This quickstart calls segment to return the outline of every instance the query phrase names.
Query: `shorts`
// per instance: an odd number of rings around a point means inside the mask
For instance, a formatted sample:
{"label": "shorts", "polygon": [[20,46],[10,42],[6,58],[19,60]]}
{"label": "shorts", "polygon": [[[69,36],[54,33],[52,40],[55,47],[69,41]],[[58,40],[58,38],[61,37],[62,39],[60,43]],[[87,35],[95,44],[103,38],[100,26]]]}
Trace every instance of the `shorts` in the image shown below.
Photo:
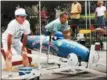
{"label": "shorts", "polygon": [[[17,55],[15,54],[21,55],[22,47],[22,43],[20,41],[18,42],[17,43],[13,45],[12,43],[11,47],[12,55]],[[5,52],[8,50],[7,46],[7,42],[2,42],[2,45]]]}
{"label": "shorts", "polygon": [[97,23],[98,27],[104,27],[105,25],[105,23],[104,16],[99,16],[101,17],[97,17]]}
{"label": "shorts", "polygon": [[78,22],[80,22],[79,19],[70,19],[72,20],[71,23],[72,26],[77,26],[75,27],[79,26],[80,23]]}

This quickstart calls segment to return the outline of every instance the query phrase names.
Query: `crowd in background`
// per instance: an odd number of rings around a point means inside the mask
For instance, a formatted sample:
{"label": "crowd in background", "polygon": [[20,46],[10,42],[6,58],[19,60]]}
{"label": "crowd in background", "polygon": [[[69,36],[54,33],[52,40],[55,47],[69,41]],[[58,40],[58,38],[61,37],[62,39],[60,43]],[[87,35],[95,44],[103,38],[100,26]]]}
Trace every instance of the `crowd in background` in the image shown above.
{"label": "crowd in background", "polygon": [[[43,29],[44,30],[43,26],[55,19],[58,18],[59,14],[62,12],[68,12],[69,16],[70,14],[70,10],[72,2],[70,1],[71,2],[64,1],[60,2],[62,1],[52,2],[47,2],[43,1],[45,2],[41,2],[41,11],[42,26],[43,30],[42,28],[43,33],[44,33]],[[39,8],[38,3],[31,5],[30,3],[30,6],[25,4],[23,4],[25,5],[20,7],[24,7],[26,10],[28,14],[28,17],[27,17],[29,20],[31,24],[31,29],[33,34],[39,34],[40,30],[39,30],[40,28],[39,23],[38,19],[39,20],[38,14],[39,12]],[[10,19],[11,21],[12,17],[13,19],[12,12],[9,12],[7,15],[7,11],[5,14],[2,9],[1,13],[2,11],[2,20],[1,24],[2,28],[6,29],[5,28],[7,25]],[[91,8],[90,12],[93,13],[94,13],[97,6],[97,2],[95,1],[91,1],[90,4],[91,2],[90,10]],[[85,15],[85,1],[77,1],[82,5],[81,8],[82,8],[81,15]],[[83,23],[85,23],[85,19],[80,19],[80,24],[78,24],[82,27],[80,28],[85,28],[85,24]],[[96,24],[96,20],[95,19],[91,19],[92,24]],[[42,15],[43,17],[44,15],[46,19],[43,19]],[[87,9],[87,13],[89,13],[89,9],[88,11]],[[106,2],[105,0],[104,4]],[[87,8],[88,9],[88,5]],[[88,22],[87,24],[89,24]]]}

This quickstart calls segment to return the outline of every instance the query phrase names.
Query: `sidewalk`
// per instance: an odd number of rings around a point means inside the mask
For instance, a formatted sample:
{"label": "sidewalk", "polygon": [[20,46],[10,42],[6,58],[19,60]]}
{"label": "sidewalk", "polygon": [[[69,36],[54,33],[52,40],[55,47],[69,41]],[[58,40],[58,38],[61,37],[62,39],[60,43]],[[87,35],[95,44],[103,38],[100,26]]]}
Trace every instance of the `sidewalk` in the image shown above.
{"label": "sidewalk", "polygon": [[98,53],[99,57],[99,59],[97,63],[93,68],[95,70],[96,70],[107,73],[107,68],[105,67],[107,67],[106,63],[107,57],[107,42],[103,42],[104,47],[103,50],[95,51]]}

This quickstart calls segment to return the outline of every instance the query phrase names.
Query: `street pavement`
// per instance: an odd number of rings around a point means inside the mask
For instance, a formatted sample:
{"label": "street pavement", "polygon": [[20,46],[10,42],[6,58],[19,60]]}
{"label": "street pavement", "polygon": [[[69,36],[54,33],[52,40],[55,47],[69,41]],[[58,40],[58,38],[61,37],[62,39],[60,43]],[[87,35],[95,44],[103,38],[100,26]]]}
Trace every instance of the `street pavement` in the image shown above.
{"label": "street pavement", "polygon": [[85,72],[74,75],[68,74],[52,74],[46,73],[48,74],[41,75],[40,79],[41,79],[45,80],[43,79],[48,80],[107,80],[107,74],[106,76],[107,71],[106,66],[106,59],[107,55],[106,57],[107,51],[107,43],[106,42],[102,43],[104,44],[104,49],[96,52],[99,54],[99,62],[98,60],[97,65],[93,66],[93,68],[91,69],[98,71],[99,71],[105,74],[106,75],[103,75],[99,73],[100,74],[89,72]]}

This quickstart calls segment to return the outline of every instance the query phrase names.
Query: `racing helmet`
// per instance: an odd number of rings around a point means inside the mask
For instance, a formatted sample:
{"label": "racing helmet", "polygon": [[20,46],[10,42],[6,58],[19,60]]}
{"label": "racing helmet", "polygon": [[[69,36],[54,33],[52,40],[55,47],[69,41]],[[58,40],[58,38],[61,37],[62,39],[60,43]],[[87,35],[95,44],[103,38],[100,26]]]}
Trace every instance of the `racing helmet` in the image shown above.
{"label": "racing helmet", "polygon": [[54,36],[58,39],[63,39],[64,37],[62,32],[58,31],[56,32],[55,32]]}

